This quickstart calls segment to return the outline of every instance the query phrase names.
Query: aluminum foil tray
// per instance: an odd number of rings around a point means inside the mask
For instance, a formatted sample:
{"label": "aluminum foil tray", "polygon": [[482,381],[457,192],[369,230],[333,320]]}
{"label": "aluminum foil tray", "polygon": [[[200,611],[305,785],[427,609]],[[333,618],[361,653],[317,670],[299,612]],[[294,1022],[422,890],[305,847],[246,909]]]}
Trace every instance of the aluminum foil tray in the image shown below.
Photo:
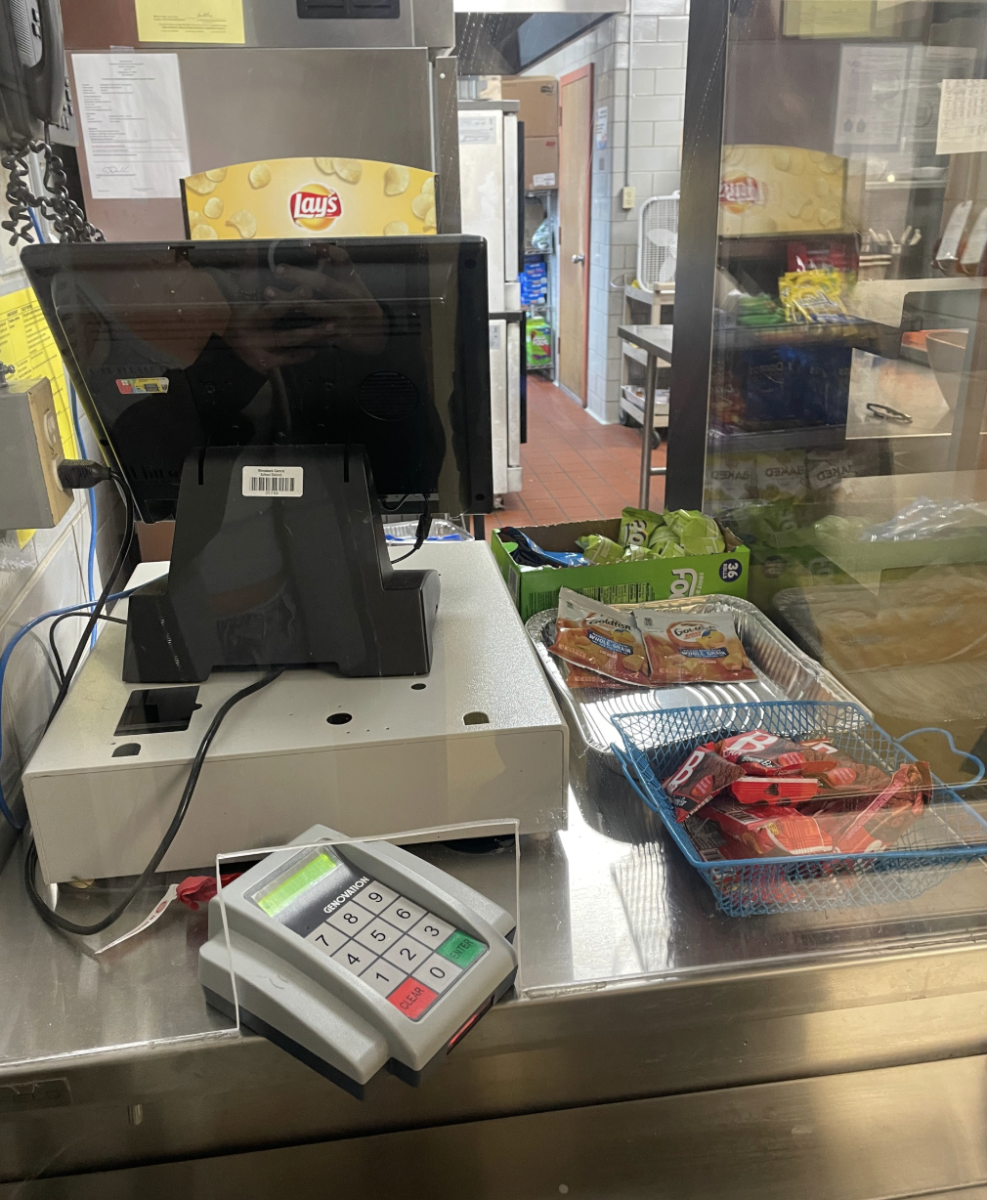
{"label": "aluminum foil tray", "polygon": [[566,716],[573,739],[600,755],[613,772],[621,773],[620,765],[610,746],[621,739],[611,720],[612,715],[663,709],[747,704],[763,700],[793,700],[840,701],[864,706],[825,669],[803,652],[749,601],[731,596],[715,595],[668,601],[647,606],[684,614],[724,612],[733,615],[737,632],[758,676],[756,681],[731,684],[686,685],[653,689],[629,688],[619,691],[600,689],[569,690],[565,681],[565,664],[549,653],[548,647],[554,643],[557,609],[549,609],[531,616],[525,626]]}

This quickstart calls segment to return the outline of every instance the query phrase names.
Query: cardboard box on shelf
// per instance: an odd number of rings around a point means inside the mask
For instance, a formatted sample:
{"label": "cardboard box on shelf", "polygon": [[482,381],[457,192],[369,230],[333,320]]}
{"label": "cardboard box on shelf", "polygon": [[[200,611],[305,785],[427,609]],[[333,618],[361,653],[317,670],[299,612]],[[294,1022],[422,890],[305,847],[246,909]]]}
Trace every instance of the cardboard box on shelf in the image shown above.
{"label": "cardboard box on shelf", "polygon": [[540,138],[524,137],[524,162],[525,186],[527,190],[553,189],[558,187],[559,158],[559,145],[557,136]]}
{"label": "cardboard box on shelf", "polygon": [[[635,603],[697,595],[726,594],[746,598],[751,552],[724,529],[727,551],[719,554],[621,562],[611,565],[564,568],[519,566],[510,556],[501,540],[499,529],[491,534],[491,549],[523,620],[544,609],[556,607],[560,590],[563,586],[608,604]],[[575,551],[577,537],[597,533],[619,541],[620,523],[618,519],[576,522],[545,526],[518,527],[544,550]]]}
{"label": "cardboard box on shelf", "polygon": [[557,136],[559,128],[559,82],[554,76],[503,77],[500,82],[500,99],[505,100],[517,100],[520,105],[518,119],[525,124],[525,138],[544,138]]}

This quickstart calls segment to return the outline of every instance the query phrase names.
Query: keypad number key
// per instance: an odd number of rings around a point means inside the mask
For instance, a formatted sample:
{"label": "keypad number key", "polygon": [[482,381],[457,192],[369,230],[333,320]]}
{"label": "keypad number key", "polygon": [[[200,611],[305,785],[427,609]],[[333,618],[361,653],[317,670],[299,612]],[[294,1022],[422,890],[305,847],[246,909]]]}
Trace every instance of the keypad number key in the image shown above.
{"label": "keypad number key", "polygon": [[410,931],[411,936],[434,949],[447,940],[455,931],[454,927],[431,913],[427,913]]}
{"label": "keypad number key", "polygon": [[324,923],[307,935],[305,940],[326,956],[332,956],[347,940],[346,936],[329,925]]}
{"label": "keypad number key", "polygon": [[354,975],[360,975],[373,963],[374,955],[354,941],[350,941],[332,955],[332,959]]}
{"label": "keypad number key", "polygon": [[382,958],[378,958],[360,975],[360,979],[367,984],[382,997],[386,998],[400,985],[406,980],[407,973],[391,965]]}
{"label": "keypad number key", "polygon": [[399,898],[382,913],[383,918],[393,925],[407,932],[426,915],[426,910],[403,897]]}
{"label": "keypad number key", "polygon": [[372,879],[367,886],[357,893],[354,899],[361,906],[378,915],[399,898],[398,893]]}
{"label": "keypad number key", "polygon": [[356,940],[362,945],[376,954],[381,955],[391,946],[402,937],[401,932],[382,920],[375,920],[356,934]]}
{"label": "keypad number key", "polygon": [[373,921],[374,917],[372,913],[350,901],[328,916],[327,921],[332,926],[348,937],[353,937],[362,929]]}
{"label": "keypad number key", "polygon": [[423,962],[428,956],[428,950],[412,938],[404,936],[386,951],[384,956],[389,962],[403,970],[410,975],[418,964]]}
{"label": "keypad number key", "polygon": [[460,968],[441,956],[434,954],[427,958],[425,962],[416,967],[414,971],[415,978],[436,992],[441,994],[450,987],[463,972]]}

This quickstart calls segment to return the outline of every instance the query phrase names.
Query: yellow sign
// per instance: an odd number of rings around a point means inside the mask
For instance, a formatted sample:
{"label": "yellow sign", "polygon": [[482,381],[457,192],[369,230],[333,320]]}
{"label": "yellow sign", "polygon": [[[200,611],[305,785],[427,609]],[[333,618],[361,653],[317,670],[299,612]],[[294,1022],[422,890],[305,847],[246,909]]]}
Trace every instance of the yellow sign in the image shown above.
{"label": "yellow sign", "polygon": [[425,170],[371,160],[319,157],[266,160],[210,169],[182,180],[190,234],[193,240],[237,239],[327,236],[404,236],[436,233],[435,175]]}
{"label": "yellow sign", "polygon": [[[0,297],[0,361],[14,366],[15,372],[11,379],[26,381],[47,376],[51,385],[65,457],[79,457],[74,433],[61,357],[32,289],[26,288]],[[18,541],[21,548],[29,541],[34,530],[18,531]]]}
{"label": "yellow sign", "polygon": [[135,0],[139,40],[143,43],[202,43],[245,44],[243,0]]}

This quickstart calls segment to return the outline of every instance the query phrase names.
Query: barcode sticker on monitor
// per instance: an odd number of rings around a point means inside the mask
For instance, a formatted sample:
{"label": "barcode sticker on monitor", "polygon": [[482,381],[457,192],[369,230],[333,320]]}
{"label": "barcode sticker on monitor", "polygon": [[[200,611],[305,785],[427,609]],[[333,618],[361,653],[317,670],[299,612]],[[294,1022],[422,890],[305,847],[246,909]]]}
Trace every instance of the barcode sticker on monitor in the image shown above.
{"label": "barcode sticker on monitor", "polygon": [[304,469],[300,467],[254,466],[244,466],[242,470],[242,494],[247,497],[258,497],[300,498],[303,494]]}

